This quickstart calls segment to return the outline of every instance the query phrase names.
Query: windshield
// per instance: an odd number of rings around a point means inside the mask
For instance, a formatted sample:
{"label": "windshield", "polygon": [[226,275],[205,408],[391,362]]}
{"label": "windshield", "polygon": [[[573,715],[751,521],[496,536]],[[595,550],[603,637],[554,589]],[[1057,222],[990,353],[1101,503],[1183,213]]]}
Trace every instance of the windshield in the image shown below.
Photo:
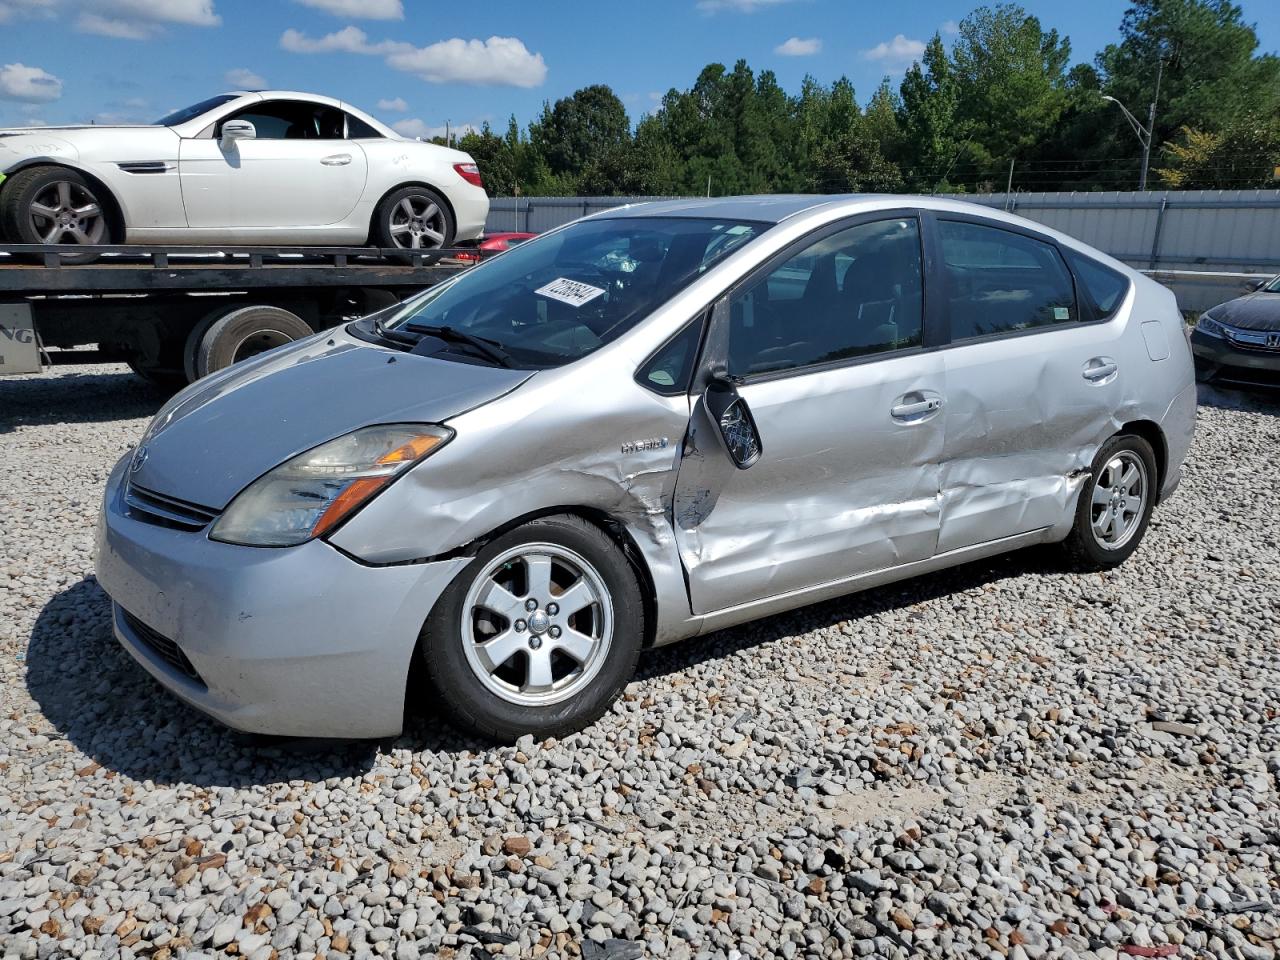
{"label": "windshield", "polygon": [[174,126],[195,118],[219,106],[237,98],[236,94],[222,94],[176,111],[156,121],[152,125]]}
{"label": "windshield", "polygon": [[408,304],[383,326],[398,336],[422,332],[423,328],[448,328],[447,334],[464,334],[498,347],[516,367],[556,367],[587,355],[631,329],[654,310],[734,250],[759,235],[768,224],[699,218],[632,217],[584,221],[522,244],[434,288]]}
{"label": "windshield", "polygon": [[1265,292],[1280,292],[1280,276],[1276,276],[1265,288]]}

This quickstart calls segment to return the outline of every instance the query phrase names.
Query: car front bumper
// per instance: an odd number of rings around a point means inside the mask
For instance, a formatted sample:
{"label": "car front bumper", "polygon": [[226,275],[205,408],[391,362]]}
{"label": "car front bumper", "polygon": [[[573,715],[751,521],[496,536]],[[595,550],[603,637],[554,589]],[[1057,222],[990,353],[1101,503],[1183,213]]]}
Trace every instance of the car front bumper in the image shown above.
{"label": "car front bumper", "polygon": [[1280,387],[1280,349],[1274,350],[1240,346],[1226,339],[1210,336],[1199,330],[1194,330],[1190,338],[1199,379],[1210,381],[1219,381],[1252,385]]}
{"label": "car front bumper", "polygon": [[108,482],[97,533],[97,579],[112,601],[115,637],[152,676],[181,699],[228,726],[249,732],[287,736],[365,738],[395,735],[401,731],[408,674],[420,630],[436,600],[468,558],[381,567],[363,565],[320,540],[289,548],[251,548],[210,541],[205,530],[194,532],[160,525],[131,514],[123,498],[128,458],[115,466]]}

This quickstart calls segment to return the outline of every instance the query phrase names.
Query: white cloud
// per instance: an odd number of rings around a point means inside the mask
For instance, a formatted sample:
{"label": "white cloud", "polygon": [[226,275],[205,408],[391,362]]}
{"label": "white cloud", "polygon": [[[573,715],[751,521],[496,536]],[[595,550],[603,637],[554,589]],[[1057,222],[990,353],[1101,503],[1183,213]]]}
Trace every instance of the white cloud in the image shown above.
{"label": "white cloud", "polygon": [[865,59],[881,63],[888,69],[904,69],[922,56],[925,50],[925,42],[908,38],[898,33],[892,40],[880,43],[862,54]]}
{"label": "white cloud", "polygon": [[698,0],[696,5],[699,10],[705,13],[715,13],[723,11],[742,13],[753,13],[761,9],[785,3],[794,2],[794,0]]}
{"label": "white cloud", "polygon": [[82,32],[122,39],[146,40],[162,34],[167,25],[210,27],[219,26],[222,18],[214,11],[213,0],[96,0],[93,10],[82,11],[76,21],[76,28]]}
{"label": "white cloud", "polygon": [[224,76],[225,81],[232,89],[262,89],[268,86],[267,82],[262,76],[247,68],[241,67],[228,70]]}
{"label": "white cloud", "polygon": [[531,53],[518,38],[493,36],[486,40],[453,38],[419,48],[409,43],[394,41],[371,42],[363,31],[353,25],[322,37],[312,38],[290,27],[283,34],[279,45],[287,51],[297,53],[317,53],[340,52],[384,56],[387,64],[394,69],[413,74],[430,83],[453,83],[488,86],[537,87],[545,81],[547,69],[541,53]]}
{"label": "white cloud", "polygon": [[408,103],[401,97],[379,99],[377,103],[378,109],[386,111],[397,112],[406,112],[408,109]]}
{"label": "white cloud", "polygon": [[822,45],[821,38],[806,38],[792,37],[783,43],[774,48],[774,52],[779,55],[786,56],[811,56],[820,52]]}
{"label": "white cloud", "polygon": [[399,44],[389,41],[378,44],[371,44],[365,32],[356,27],[350,26],[318,38],[312,38],[292,28],[286,29],[281,37],[280,46],[288,52],[307,54],[337,52],[368,54],[388,53],[398,47],[413,48],[408,44]]}
{"label": "white cloud", "polygon": [[394,52],[387,57],[387,62],[392,68],[415,74],[428,83],[457,83],[479,85],[512,86],[527,88],[539,86],[545,81],[547,69],[541,53],[532,54],[518,38],[493,36],[484,41],[454,38],[409,51]]}
{"label": "white cloud", "polygon": [[294,0],[302,5],[316,9],[347,19],[396,20],[404,20],[404,12],[402,0]]}
{"label": "white cloud", "polygon": [[941,26],[942,33],[949,35],[954,35],[959,33],[959,24],[954,20],[946,20]]}
{"label": "white cloud", "polygon": [[38,67],[30,67],[20,63],[12,63],[0,66],[0,99],[12,100],[30,103],[45,103],[60,99],[62,92],[62,80]]}
{"label": "white cloud", "polygon": [[456,124],[447,127],[443,125],[436,126],[430,125],[420,118],[406,118],[392,124],[393,129],[407,137],[429,140],[435,137],[444,137],[447,129],[452,138],[458,138],[470,132],[479,132],[480,126],[470,123]]}
{"label": "white cloud", "polygon": [[36,17],[41,16],[49,16],[53,14],[54,0],[0,0],[0,23],[4,23],[20,16]]}

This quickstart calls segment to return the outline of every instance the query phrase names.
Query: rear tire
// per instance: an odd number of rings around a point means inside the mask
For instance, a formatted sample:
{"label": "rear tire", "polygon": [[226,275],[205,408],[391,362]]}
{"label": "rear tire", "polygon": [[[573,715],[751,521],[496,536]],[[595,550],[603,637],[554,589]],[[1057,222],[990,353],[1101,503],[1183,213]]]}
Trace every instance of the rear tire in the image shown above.
{"label": "rear tire", "polygon": [[447,203],[435,190],[420,186],[406,186],[391,193],[380,202],[375,213],[371,241],[381,248],[401,248],[407,252],[424,251],[452,246],[456,229],[453,215]]}
{"label": "rear tire", "polygon": [[1149,443],[1141,436],[1122,434],[1113,437],[1104,443],[1093,461],[1091,476],[1080,492],[1074,526],[1062,546],[1076,569],[1100,571],[1117,567],[1135,551],[1145,533],[1156,500],[1158,473],[1154,453]]}
{"label": "rear tire", "polygon": [[[510,742],[528,734],[540,739],[567,735],[592,723],[608,709],[633,675],[645,635],[645,613],[637,578],[626,556],[601,529],[573,515],[556,515],[533,520],[489,541],[442,594],[423,628],[418,646],[436,699],[444,702],[456,724],[492,739]],[[544,559],[546,574],[538,573]]]}
{"label": "rear tire", "polygon": [[[8,180],[0,197],[0,231],[10,242],[38,244],[53,243],[78,243],[89,247],[113,243],[116,239],[112,221],[114,212],[110,198],[78,171],[59,166],[37,166],[22,170]],[[61,263],[72,265],[89,263],[99,259],[100,253],[62,254]]]}
{"label": "rear tire", "polygon": [[[233,309],[211,323],[199,336],[194,355],[194,373],[199,378],[266,351],[312,335],[315,331],[297,315],[280,307],[265,305],[254,305]],[[192,341],[197,336],[193,330]]]}

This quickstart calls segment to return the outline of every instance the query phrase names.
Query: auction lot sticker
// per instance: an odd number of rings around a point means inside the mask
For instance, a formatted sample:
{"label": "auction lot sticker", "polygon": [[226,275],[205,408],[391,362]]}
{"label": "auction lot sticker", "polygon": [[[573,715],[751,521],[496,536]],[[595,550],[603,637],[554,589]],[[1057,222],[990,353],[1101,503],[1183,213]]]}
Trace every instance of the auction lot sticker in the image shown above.
{"label": "auction lot sticker", "polygon": [[535,293],[567,304],[574,307],[579,308],[605,293],[604,289],[566,278],[558,278],[536,290]]}

